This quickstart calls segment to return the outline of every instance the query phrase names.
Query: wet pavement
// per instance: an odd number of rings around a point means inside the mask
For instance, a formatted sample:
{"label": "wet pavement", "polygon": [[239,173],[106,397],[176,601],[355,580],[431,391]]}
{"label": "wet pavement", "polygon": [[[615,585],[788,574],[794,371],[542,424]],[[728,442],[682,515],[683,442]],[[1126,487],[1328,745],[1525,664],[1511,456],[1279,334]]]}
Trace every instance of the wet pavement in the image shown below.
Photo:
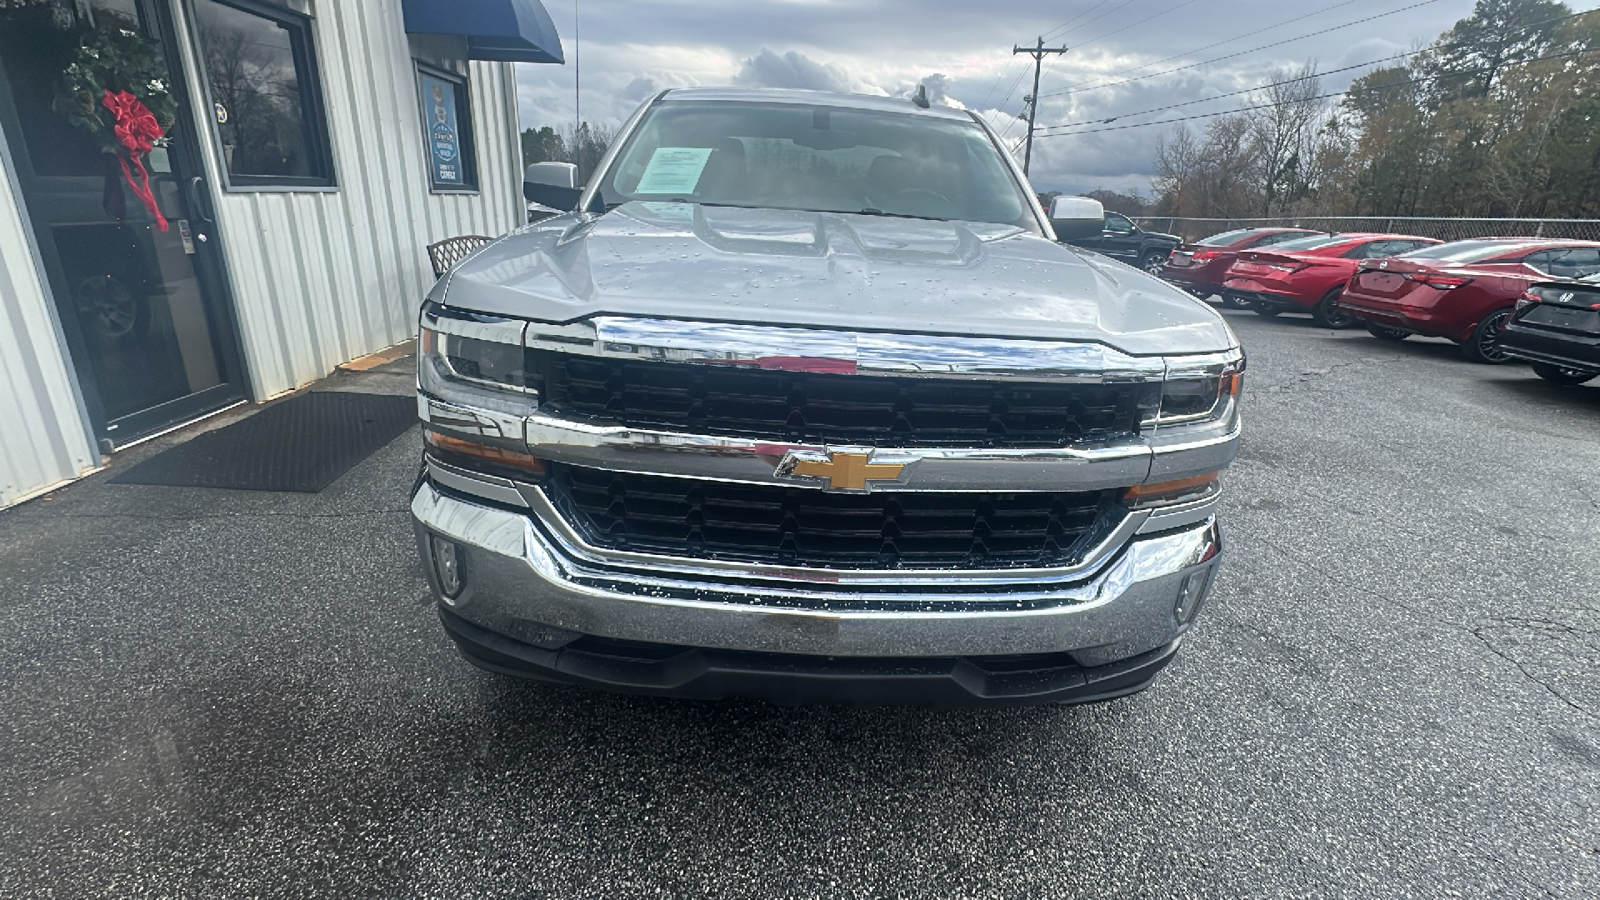
{"label": "wet pavement", "polygon": [[[1102,706],[984,711],[864,710],[659,701],[516,683],[468,668],[439,629],[414,555],[405,503],[421,443],[415,428],[315,496],[106,484],[113,472],[191,434],[194,428],[117,456],[110,471],[0,515],[0,897],[797,897],[1594,896],[1600,863],[1600,386],[1549,387],[1522,368],[1470,366],[1445,342],[1380,343],[1359,331],[1327,332],[1295,319],[1229,313],[1250,354],[1244,453],[1226,481],[1227,560],[1199,629],[1151,691]],[[317,388],[405,393],[412,383],[405,360],[364,373],[339,373]]]}

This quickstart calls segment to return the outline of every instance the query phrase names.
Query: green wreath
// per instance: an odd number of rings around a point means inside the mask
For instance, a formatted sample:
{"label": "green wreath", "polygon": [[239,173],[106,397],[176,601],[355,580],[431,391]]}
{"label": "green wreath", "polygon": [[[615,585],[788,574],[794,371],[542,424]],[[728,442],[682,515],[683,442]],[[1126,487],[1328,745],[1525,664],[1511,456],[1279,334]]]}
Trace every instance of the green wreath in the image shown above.
{"label": "green wreath", "polygon": [[87,29],[80,38],[79,45],[55,83],[53,108],[73,125],[89,131],[99,139],[105,152],[116,153],[120,149],[113,130],[117,121],[101,100],[107,92],[132,94],[153,114],[163,133],[169,132],[176,119],[176,104],[168,83],[169,71],[159,46],[126,29]]}

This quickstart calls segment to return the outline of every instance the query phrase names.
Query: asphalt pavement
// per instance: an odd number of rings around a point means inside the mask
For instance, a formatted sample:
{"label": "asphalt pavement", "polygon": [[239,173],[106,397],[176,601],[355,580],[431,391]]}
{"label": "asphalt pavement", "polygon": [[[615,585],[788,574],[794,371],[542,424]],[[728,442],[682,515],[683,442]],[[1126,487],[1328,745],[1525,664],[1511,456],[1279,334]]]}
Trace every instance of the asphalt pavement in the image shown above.
{"label": "asphalt pavement", "polygon": [[[421,445],[415,428],[316,496],[107,484],[114,472],[195,432],[195,427],[117,456],[110,471],[0,514],[0,897],[964,897],[1597,896],[1600,886],[1600,385],[1555,388],[1522,368],[1469,365],[1444,341],[1379,342],[1360,331],[1327,332],[1296,318],[1228,313],[1249,351],[1244,451],[1226,479],[1227,560],[1198,630],[1153,689],[1093,707],[955,711],[776,707],[754,702],[669,702],[518,683],[469,668],[439,629],[414,552],[405,500]],[[407,361],[361,374],[338,373],[317,389],[409,391]]]}

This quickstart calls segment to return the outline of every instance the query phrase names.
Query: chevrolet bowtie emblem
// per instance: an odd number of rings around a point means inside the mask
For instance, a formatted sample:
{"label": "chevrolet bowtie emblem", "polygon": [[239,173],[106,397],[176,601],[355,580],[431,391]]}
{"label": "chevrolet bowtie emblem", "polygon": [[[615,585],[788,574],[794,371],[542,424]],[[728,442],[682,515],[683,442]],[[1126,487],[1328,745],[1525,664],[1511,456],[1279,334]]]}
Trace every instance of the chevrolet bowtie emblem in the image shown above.
{"label": "chevrolet bowtie emblem", "polygon": [[784,456],[775,473],[781,476],[800,476],[827,479],[827,490],[861,491],[866,489],[869,482],[897,480],[907,467],[907,463],[880,463],[871,461],[874,454],[869,450],[857,451],[791,451]]}

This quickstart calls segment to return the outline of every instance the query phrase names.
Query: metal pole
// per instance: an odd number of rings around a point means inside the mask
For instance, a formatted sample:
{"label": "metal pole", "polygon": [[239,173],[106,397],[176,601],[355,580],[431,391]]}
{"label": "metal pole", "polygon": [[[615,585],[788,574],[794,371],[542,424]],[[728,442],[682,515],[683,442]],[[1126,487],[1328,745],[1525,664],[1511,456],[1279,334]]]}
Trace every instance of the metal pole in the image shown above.
{"label": "metal pole", "polygon": [[1025,155],[1023,165],[1024,174],[1028,175],[1031,161],[1031,153],[1038,107],[1039,88],[1043,56],[1047,53],[1062,54],[1067,51],[1068,47],[1050,48],[1044,47],[1042,36],[1039,36],[1035,48],[1024,48],[1014,45],[1013,54],[1026,53],[1035,59],[1035,69],[1032,94],[1024,98],[1028,105],[1028,126],[1025,144]]}

